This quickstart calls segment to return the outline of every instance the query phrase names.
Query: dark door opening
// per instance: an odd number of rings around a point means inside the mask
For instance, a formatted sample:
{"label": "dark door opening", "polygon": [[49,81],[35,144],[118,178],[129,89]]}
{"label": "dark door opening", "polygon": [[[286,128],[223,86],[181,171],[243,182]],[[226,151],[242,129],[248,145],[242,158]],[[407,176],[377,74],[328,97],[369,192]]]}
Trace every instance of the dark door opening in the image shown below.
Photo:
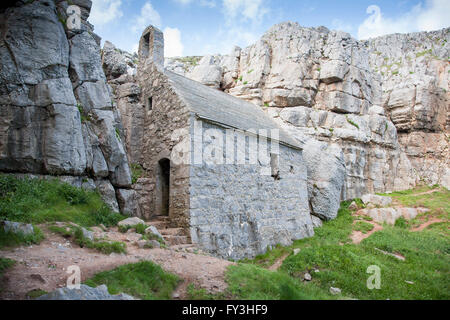
{"label": "dark door opening", "polygon": [[170,185],[170,160],[166,158],[159,160],[158,165],[157,187],[158,189],[156,202],[157,208],[157,215],[169,216]]}

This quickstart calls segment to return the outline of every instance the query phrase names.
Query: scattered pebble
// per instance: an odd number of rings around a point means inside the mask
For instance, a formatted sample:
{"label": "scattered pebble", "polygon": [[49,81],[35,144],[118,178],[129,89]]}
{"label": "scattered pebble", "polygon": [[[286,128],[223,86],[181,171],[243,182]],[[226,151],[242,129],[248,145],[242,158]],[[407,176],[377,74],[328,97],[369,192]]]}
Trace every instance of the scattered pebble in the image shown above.
{"label": "scattered pebble", "polygon": [[341,294],[341,290],[340,288],[330,287],[330,292],[332,295],[336,295]]}

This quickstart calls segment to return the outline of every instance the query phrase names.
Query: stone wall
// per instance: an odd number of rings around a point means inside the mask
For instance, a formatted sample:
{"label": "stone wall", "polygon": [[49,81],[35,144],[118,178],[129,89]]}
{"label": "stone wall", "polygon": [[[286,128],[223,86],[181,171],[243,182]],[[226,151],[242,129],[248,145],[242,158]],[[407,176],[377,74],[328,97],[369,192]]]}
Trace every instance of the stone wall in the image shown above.
{"label": "stone wall", "polygon": [[[170,194],[169,215],[171,223],[176,227],[188,227],[189,201],[189,171],[187,165],[173,162],[174,152],[177,152],[177,145],[183,142],[189,131],[189,111],[170,86],[167,78],[159,67],[155,65],[153,61],[140,56],[139,66],[137,76],[137,82],[140,88],[140,103],[127,109],[139,108],[144,111],[142,121],[141,143],[134,149],[136,153],[133,157],[145,169],[145,179],[139,179],[135,188],[140,194],[145,217],[149,218],[162,213],[156,211],[157,187],[158,162],[162,159],[166,158],[171,160],[170,175]],[[129,130],[130,135],[129,139],[134,140],[133,134]],[[150,111],[148,98],[152,99]],[[135,115],[131,114],[129,118],[133,119]]]}
{"label": "stone wall", "polygon": [[[204,157],[202,164],[193,164],[190,168],[190,212],[191,236],[193,243],[197,243],[203,249],[223,258],[240,259],[262,253],[268,248],[277,244],[289,245],[294,240],[314,235],[311,217],[308,205],[307,174],[301,151],[279,145],[279,181],[270,175],[262,175],[260,169],[270,169],[270,163],[265,167],[259,161],[255,164],[249,164],[248,138],[242,132],[234,130],[235,147],[234,156],[236,162],[238,153],[245,154],[247,164],[213,164],[206,162]],[[224,145],[226,133],[222,127],[202,121],[202,130],[203,142],[199,141],[204,155],[208,153],[213,144],[220,142],[220,134],[213,140],[207,130],[215,129],[221,133]],[[199,140],[199,134],[194,132],[194,122],[199,120],[191,119],[192,153],[195,149],[195,139]],[[236,143],[239,135],[247,140],[246,145]],[[226,151],[216,159],[223,157],[223,163],[226,163]],[[269,140],[267,150],[274,150]],[[269,151],[266,156],[270,159]]]}
{"label": "stone wall", "polygon": [[131,186],[131,177],[125,150],[121,140],[121,123],[120,116],[112,100],[101,63],[99,41],[99,37],[93,33],[93,27],[87,21],[91,6],[91,0],[73,0],[72,4],[81,7],[81,29],[69,29],[66,24],[68,3],[64,1],[37,0],[35,1],[16,1],[13,6],[1,9],[0,14],[0,104],[0,171],[27,174],[82,177],[94,182],[103,197],[113,210],[118,211],[119,207],[116,198],[116,193]]}

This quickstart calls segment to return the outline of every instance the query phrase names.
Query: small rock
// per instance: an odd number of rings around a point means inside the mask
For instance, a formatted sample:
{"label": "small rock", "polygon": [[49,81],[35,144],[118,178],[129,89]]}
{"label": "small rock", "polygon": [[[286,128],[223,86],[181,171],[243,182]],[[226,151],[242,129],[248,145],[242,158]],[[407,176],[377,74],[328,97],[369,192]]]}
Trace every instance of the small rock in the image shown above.
{"label": "small rock", "polygon": [[118,225],[119,226],[134,226],[140,224],[145,224],[145,223],[142,219],[135,217],[131,217],[126,219],[125,219],[119,222]]}
{"label": "small rock", "polygon": [[304,280],[307,281],[311,281],[312,279],[312,275],[311,277],[310,273],[305,273],[304,276]]}
{"label": "small rock", "polygon": [[299,248],[295,248],[293,251],[294,256],[298,254],[300,251],[300,249]]}
{"label": "small rock", "polygon": [[141,249],[145,248],[145,246],[147,243],[147,241],[145,240],[140,240],[136,242],[137,246]]}
{"label": "small rock", "polygon": [[92,241],[94,240],[94,234],[93,232],[88,230],[84,228],[81,228],[83,235],[83,237],[88,239]]}
{"label": "small rock", "polygon": [[315,273],[319,273],[321,271],[319,269],[315,269],[314,271]]}
{"label": "small rock", "polygon": [[350,210],[355,211],[359,208],[358,207],[355,201],[354,201],[350,204],[349,208]]}
{"label": "small rock", "polygon": [[336,295],[341,294],[341,289],[333,287],[330,287],[330,292],[332,295]]}
{"label": "small rock", "polygon": [[373,194],[366,194],[362,196],[361,199],[365,205],[368,205],[369,203],[376,206],[384,207],[388,206],[392,203],[392,199],[391,197],[381,196]]}
{"label": "small rock", "polygon": [[46,280],[39,274],[31,274],[29,277],[30,279],[38,281],[44,284],[46,283]]}
{"label": "small rock", "polygon": [[179,299],[180,298],[180,294],[178,293],[173,293],[172,298],[175,299]]}
{"label": "small rock", "polygon": [[151,240],[147,242],[149,243],[148,244],[152,246],[152,248],[160,248],[161,246],[160,242],[156,240]]}
{"label": "small rock", "polygon": [[99,226],[103,231],[107,231],[107,228],[102,224],[99,225]]}
{"label": "small rock", "polygon": [[406,281],[405,279],[405,282],[412,285],[413,284],[415,283],[412,281]]}
{"label": "small rock", "polygon": [[161,238],[162,240],[163,238],[163,237],[157,229],[157,228],[153,226],[149,226],[146,230],[145,228],[145,233],[148,234],[153,234]]}

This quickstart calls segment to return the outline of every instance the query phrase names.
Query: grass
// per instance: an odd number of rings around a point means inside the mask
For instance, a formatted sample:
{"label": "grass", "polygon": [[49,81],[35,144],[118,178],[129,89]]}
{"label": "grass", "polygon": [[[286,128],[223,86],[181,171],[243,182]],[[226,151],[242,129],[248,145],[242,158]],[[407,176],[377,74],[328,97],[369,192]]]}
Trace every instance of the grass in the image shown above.
{"label": "grass", "polygon": [[148,261],[144,261],[139,263],[123,265],[113,270],[99,273],[85,282],[88,286],[95,287],[104,284],[107,286],[110,294],[126,293],[134,297],[146,300],[161,300],[170,299],[173,292],[180,280],[176,275],[164,271],[160,266]]}
{"label": "grass", "polygon": [[[401,203],[411,205],[419,205],[431,208],[430,215],[437,215],[447,221],[434,224],[420,232],[412,232],[402,219],[394,226],[383,225],[384,229],[373,234],[358,244],[353,244],[349,237],[353,229],[359,229],[364,232],[369,230],[368,223],[360,220],[353,224],[356,219],[348,208],[351,201],[342,202],[337,219],[324,223],[323,227],[316,229],[314,237],[295,241],[291,247],[277,246],[265,254],[230,267],[227,273],[228,293],[237,299],[344,299],[348,298],[363,299],[417,299],[421,300],[436,299],[446,300],[450,298],[450,279],[448,275],[450,271],[450,241],[448,230],[449,191],[435,186],[393,193],[389,195]],[[381,289],[367,289],[367,281],[371,274],[367,273],[368,266],[377,265],[381,271]],[[279,270],[275,272],[265,269],[285,254],[289,254]],[[379,250],[399,254],[405,257],[405,261],[383,254]],[[331,286],[342,289],[342,295],[330,296],[329,291]],[[306,271],[312,275],[312,282],[300,282]],[[438,192],[418,196],[418,194],[435,188]],[[301,249],[296,255],[291,254],[294,248]]]}
{"label": "grass", "polygon": [[0,257],[0,278],[2,277],[4,272],[9,268],[13,266],[15,263],[15,261],[11,259]]}
{"label": "grass", "polygon": [[120,225],[118,228],[119,232],[124,233],[131,229],[135,229],[135,232],[140,234],[145,235],[145,231],[148,227],[147,225],[143,224],[139,224],[135,225]]}
{"label": "grass", "polygon": [[72,238],[80,247],[84,247],[96,250],[104,254],[119,253],[126,253],[126,248],[125,244],[121,242],[111,241],[105,241],[97,239],[91,240],[83,236],[82,228],[69,225],[65,227],[49,226],[48,229],[53,232],[61,235],[66,238]]}
{"label": "grass", "polygon": [[226,280],[229,286],[227,290],[230,295],[237,299],[248,300],[298,300],[321,299],[331,299],[332,297],[316,287],[301,283],[298,279],[291,277],[284,272],[276,272],[267,270],[251,264],[239,264],[236,266],[230,266],[227,271]]}
{"label": "grass", "polygon": [[0,226],[0,249],[6,248],[10,248],[22,245],[27,245],[38,244],[44,239],[44,235],[41,230],[37,226],[33,226],[34,230],[34,234],[27,235],[20,233],[16,233],[9,231],[5,232],[2,226]]}
{"label": "grass", "polygon": [[144,176],[145,175],[145,171],[141,165],[136,163],[132,163],[130,166],[130,167],[132,174],[132,184],[135,184],[138,180],[140,178]]}
{"label": "grass", "polygon": [[[10,268],[16,263],[14,260],[7,258],[0,257],[0,282],[2,279],[3,275],[6,270]],[[2,291],[2,287],[0,285],[0,292]]]}
{"label": "grass", "polygon": [[30,299],[35,299],[39,297],[48,293],[48,292],[45,291],[41,289],[34,289],[30,291],[25,296]]}
{"label": "grass", "polygon": [[346,117],[347,122],[358,129],[359,129],[359,125],[350,119],[351,118]]}
{"label": "grass", "polygon": [[354,225],[354,226],[353,230],[358,231],[359,231],[365,234],[371,231],[375,227],[371,224],[363,221],[356,221]]}
{"label": "grass", "polygon": [[81,226],[86,227],[102,224],[106,226],[113,226],[126,217],[116,213],[112,212],[101,199],[100,195],[96,192],[84,190],[59,181],[55,179],[49,180],[25,178],[21,179],[8,175],[0,175],[0,220],[5,219],[12,221],[37,224],[60,221],[65,222],[71,221]]}
{"label": "grass", "polygon": [[96,250],[104,254],[119,253],[126,253],[126,247],[124,243],[120,242],[110,241],[112,242],[106,241],[100,241],[96,239],[93,241],[85,237],[84,236],[81,228],[77,227],[75,230],[73,235],[75,243],[77,243],[81,248],[85,247]]}

